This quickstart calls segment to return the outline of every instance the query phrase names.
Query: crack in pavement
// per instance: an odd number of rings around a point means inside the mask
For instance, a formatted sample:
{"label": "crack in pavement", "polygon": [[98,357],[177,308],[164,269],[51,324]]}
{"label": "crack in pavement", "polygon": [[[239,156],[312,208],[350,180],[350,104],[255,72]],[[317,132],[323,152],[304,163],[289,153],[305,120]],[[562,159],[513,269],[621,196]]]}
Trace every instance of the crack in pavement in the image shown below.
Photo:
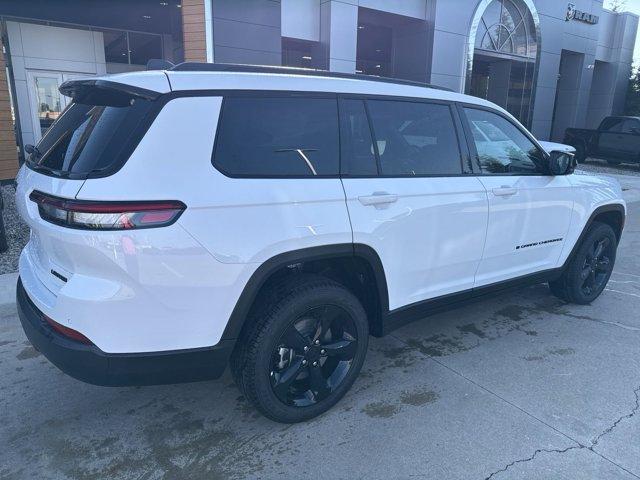
{"label": "crack in pavement", "polygon": [[600,434],[592,441],[592,445],[588,448],[593,449],[597,445],[600,439],[615,429],[622,420],[628,419],[632,417],[637,413],[640,408],[640,385],[634,390],[635,400],[635,406],[629,414],[622,416],[615,421],[612,425]]}
{"label": "crack in pavement", "polygon": [[640,385],[634,390],[635,400],[635,405],[631,412],[618,418],[612,425],[595,437],[590,446],[585,446],[576,441],[577,445],[571,446],[564,449],[538,449],[529,457],[513,461],[502,468],[491,473],[483,480],[489,480],[501,473],[506,471],[514,465],[531,461],[540,453],[557,453],[562,454],[572,450],[587,449],[598,455],[634,476],[639,478],[637,475],[614,462],[595,450],[596,444],[606,435],[612,432],[623,420],[631,418],[640,410]]}
{"label": "crack in pavement", "polygon": [[498,470],[493,472],[483,480],[491,480],[494,476],[506,471],[513,466],[520,463],[526,463],[533,460],[539,453],[558,453],[563,454],[570,450],[586,448],[581,445],[576,445],[562,449],[538,449],[529,457],[522,459],[516,460],[508,464],[504,467]]}
{"label": "crack in pavement", "polygon": [[[586,449],[590,451],[633,476],[640,479],[640,476],[632,472],[595,450],[595,447],[602,438],[613,431],[623,420],[631,418],[640,410],[640,386],[634,389],[635,405],[632,409],[631,412],[620,417],[609,427],[595,437],[590,446],[583,445],[579,442],[564,432],[547,423],[526,410],[471,379],[435,358],[418,349],[420,353],[430,359],[459,376],[489,393],[551,429],[575,443],[575,445],[562,449],[537,449],[530,457],[516,460],[508,464],[504,467],[489,474],[484,480],[489,480],[513,466],[520,463],[526,463],[533,460],[540,453],[557,453],[562,454],[572,450],[577,450]],[[413,347],[402,339],[394,335],[389,335],[410,348]]]}

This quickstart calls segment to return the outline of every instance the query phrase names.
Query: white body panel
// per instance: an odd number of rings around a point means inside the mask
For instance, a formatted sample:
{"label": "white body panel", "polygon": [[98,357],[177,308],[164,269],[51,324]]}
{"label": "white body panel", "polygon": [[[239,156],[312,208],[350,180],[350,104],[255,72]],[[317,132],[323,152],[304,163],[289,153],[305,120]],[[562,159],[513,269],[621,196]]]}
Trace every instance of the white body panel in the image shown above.
{"label": "white body panel", "polygon": [[[482,260],[476,276],[476,286],[481,286],[556,267],[570,223],[574,206],[574,195],[572,186],[567,176],[496,176],[479,177],[487,190],[489,202],[489,218],[486,243]],[[537,242],[541,244],[527,246]]]}
{"label": "white body panel", "polygon": [[[148,352],[188,349],[217,344],[244,288],[258,267],[278,254],[310,247],[355,243],[368,245],[379,255],[386,276],[390,310],[433,298],[560,266],[565,261],[594,209],[605,204],[622,204],[620,188],[613,180],[580,175],[560,176],[474,176],[407,178],[228,178],[212,166],[211,160],[222,96],[182,96],[167,102],[123,167],[110,176],[83,181],[54,178],[23,168],[18,176],[17,203],[20,213],[32,230],[32,236],[20,259],[20,275],[29,297],[46,316],[85,335],[106,353]],[[229,89],[319,91],[424,97],[447,101],[463,101],[500,109],[485,101],[450,92],[380,82],[288,75],[188,72],[147,72],[105,77],[109,80],[168,94],[172,90],[220,90]],[[33,189],[64,198],[101,201],[178,200],[188,206],[176,223],[167,227],[126,231],[97,231],[66,228],[44,221],[29,196]],[[361,199],[384,191],[396,197],[388,204],[363,204]],[[556,238],[564,240],[520,250],[516,246]],[[513,194],[498,197],[493,190],[504,188],[515,190]],[[66,283],[51,274],[51,269],[68,278]]]}
{"label": "white body panel", "polygon": [[[474,276],[481,258],[485,238],[488,212],[486,191],[477,178],[472,176],[448,178],[411,178],[343,179],[353,230],[354,242],[369,245],[378,253],[384,266],[391,310],[413,303],[454,292],[470,289],[474,284]],[[394,202],[378,206],[361,204],[360,197],[370,196],[375,193],[387,192],[398,197]]]}

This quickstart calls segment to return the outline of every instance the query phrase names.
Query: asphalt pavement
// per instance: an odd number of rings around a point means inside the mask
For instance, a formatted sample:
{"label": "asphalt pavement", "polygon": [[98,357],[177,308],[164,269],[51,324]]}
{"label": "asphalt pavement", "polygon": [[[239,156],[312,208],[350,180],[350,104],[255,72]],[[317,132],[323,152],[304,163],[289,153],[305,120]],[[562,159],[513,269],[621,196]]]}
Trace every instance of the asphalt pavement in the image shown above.
{"label": "asphalt pavement", "polygon": [[[178,385],[134,388],[108,388],[86,385],[62,374],[31,346],[20,329],[12,299],[15,276],[0,276],[0,479],[243,479],[247,478],[410,479],[640,479],[640,244],[640,203],[629,204],[629,214],[614,273],[605,293],[590,306],[568,305],[551,296],[545,284],[489,299],[413,323],[382,339],[372,338],[363,373],[346,397],[329,413],[304,424],[280,425],[261,417],[241,396],[227,373],[218,381]],[[628,200],[640,200],[640,180],[621,177]]]}

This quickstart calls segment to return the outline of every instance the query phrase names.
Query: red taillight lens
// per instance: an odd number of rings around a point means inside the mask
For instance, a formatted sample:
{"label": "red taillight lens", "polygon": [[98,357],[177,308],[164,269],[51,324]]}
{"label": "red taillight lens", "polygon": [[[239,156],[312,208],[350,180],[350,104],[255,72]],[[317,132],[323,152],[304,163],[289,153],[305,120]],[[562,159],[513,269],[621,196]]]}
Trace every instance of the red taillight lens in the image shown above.
{"label": "red taillight lens", "polygon": [[53,330],[66,337],[72,340],[85,344],[90,345],[94,344],[85,336],[79,332],[73,329],[64,326],[56,322],[50,318],[43,314],[43,317],[47,324],[49,324]]}
{"label": "red taillight lens", "polygon": [[34,190],[30,195],[30,199],[37,204],[41,218],[55,224],[72,228],[98,230],[125,230],[166,226],[175,222],[186,208],[182,202],[176,201],[158,201],[106,202],[65,199],[45,194]]}

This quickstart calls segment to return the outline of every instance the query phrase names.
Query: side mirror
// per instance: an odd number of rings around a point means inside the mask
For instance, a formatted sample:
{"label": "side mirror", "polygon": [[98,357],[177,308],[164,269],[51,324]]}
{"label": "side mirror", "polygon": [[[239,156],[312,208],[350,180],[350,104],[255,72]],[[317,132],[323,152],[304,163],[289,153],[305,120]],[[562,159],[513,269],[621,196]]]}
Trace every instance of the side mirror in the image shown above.
{"label": "side mirror", "polygon": [[548,161],[549,170],[550,174],[554,176],[567,175],[573,173],[575,166],[575,158],[574,154],[563,151],[551,151]]}

